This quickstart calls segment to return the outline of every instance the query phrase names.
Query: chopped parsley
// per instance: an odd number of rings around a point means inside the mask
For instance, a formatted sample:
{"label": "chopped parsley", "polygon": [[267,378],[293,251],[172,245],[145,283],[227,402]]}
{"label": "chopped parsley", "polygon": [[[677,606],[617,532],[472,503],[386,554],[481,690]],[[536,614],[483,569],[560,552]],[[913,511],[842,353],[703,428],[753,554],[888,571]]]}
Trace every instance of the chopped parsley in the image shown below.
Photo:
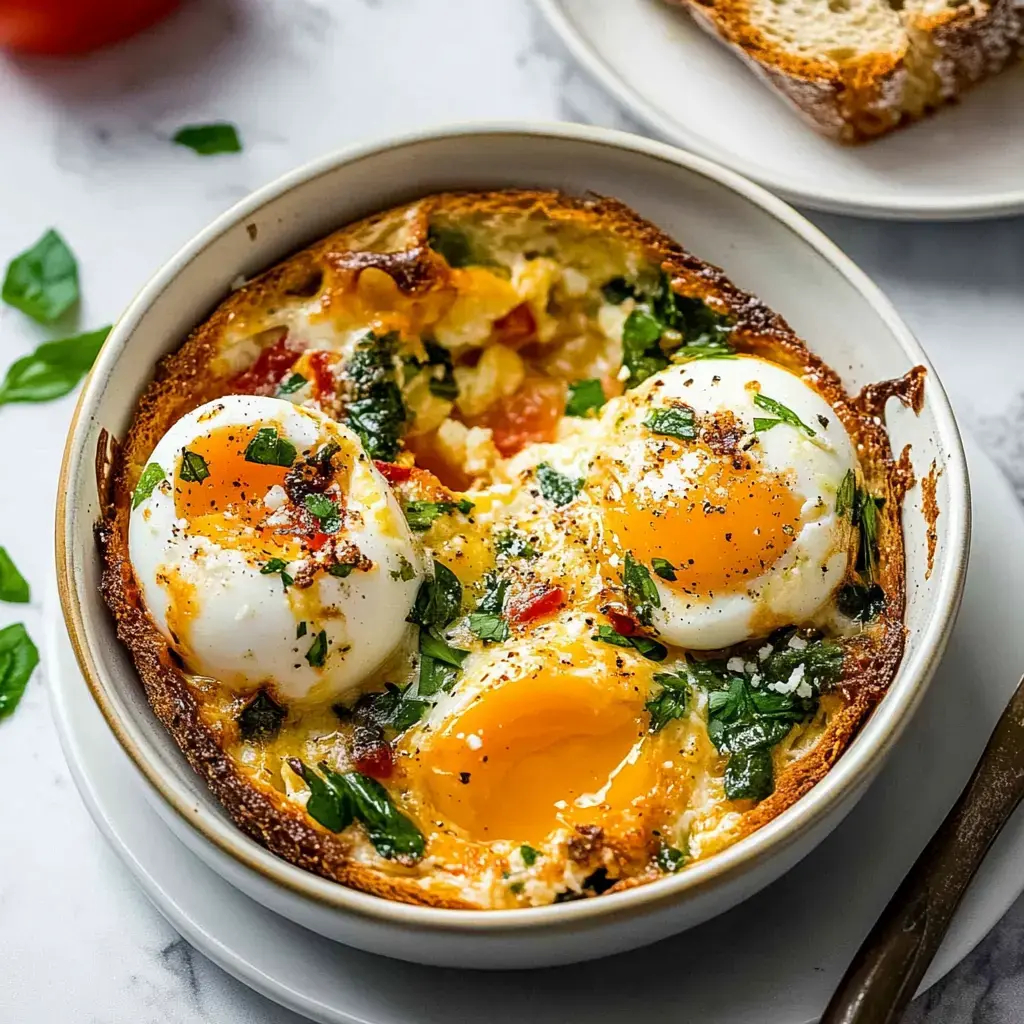
{"label": "chopped parsley", "polygon": [[264,427],[259,429],[246,448],[244,457],[246,461],[258,464],[285,467],[291,467],[295,460],[297,452],[295,447],[287,438],[281,437],[276,427]]}
{"label": "chopped parsley", "polygon": [[695,411],[691,408],[681,404],[665,408],[652,410],[643,423],[655,434],[671,436],[681,440],[694,440],[697,436]]}
{"label": "chopped parsley", "polygon": [[580,491],[583,485],[583,480],[574,480],[556,470],[548,463],[542,463],[537,466],[535,473],[537,482],[542,496],[557,506],[563,506],[573,501]]}
{"label": "chopped parsley", "polygon": [[74,256],[64,240],[54,229],[46,232],[32,247],[15,257],[8,266],[0,295],[4,302],[26,314],[39,323],[48,324],[57,320],[77,302],[79,297],[78,267]]}
{"label": "chopped parsley", "polygon": [[294,373],[278,385],[277,392],[278,396],[294,394],[302,388],[308,383],[307,378],[298,373]]}
{"label": "chopped parsley", "polygon": [[646,566],[634,559],[631,553],[627,551],[621,576],[626,600],[642,625],[650,626],[653,619],[653,610],[661,607],[660,596],[656,585],[651,578]]}
{"label": "chopped parsley", "polygon": [[435,560],[433,577],[424,581],[421,585],[412,611],[409,616],[409,621],[426,628],[444,629],[460,614],[462,598],[462,585],[453,572],[441,563]]}
{"label": "chopped parsley", "polygon": [[837,491],[835,509],[837,515],[843,517],[854,512],[857,491],[855,474],[851,468],[846,473]]}
{"label": "chopped parsley", "polygon": [[0,385],[0,405],[17,402],[43,402],[58,398],[70,392],[90,369],[111,328],[109,326],[95,331],[41,344],[31,353],[16,360],[8,369]]}
{"label": "chopped parsley", "polygon": [[600,409],[606,402],[606,397],[600,380],[595,378],[576,381],[569,384],[567,402],[565,408],[565,414],[570,416],[579,417],[587,416],[590,412]]}
{"label": "chopped parsley", "polygon": [[440,633],[461,613],[462,586],[455,574],[441,563],[434,560],[434,576],[421,584],[409,621],[419,625],[420,667],[419,676],[414,689],[407,695],[414,698],[434,697],[438,692],[447,692],[453,686],[467,652],[450,646]]}
{"label": "chopped parsley", "polygon": [[398,336],[393,332],[380,336],[370,332],[356,348],[345,369],[349,392],[346,414],[348,425],[358,434],[366,452],[372,458],[390,462],[394,462],[401,448],[401,438],[408,415],[396,377],[395,354]]}
{"label": "chopped parsley", "polygon": [[460,499],[456,501],[441,501],[437,502],[417,499],[409,502],[405,507],[404,511],[409,527],[416,532],[426,532],[441,515],[459,512],[467,516],[473,509],[475,505],[467,499]]}
{"label": "chopped parsley", "polygon": [[411,562],[406,557],[399,555],[399,568],[390,571],[391,579],[407,582],[413,580],[416,574],[415,570]]}
{"label": "chopped parsley", "polygon": [[780,423],[785,423],[805,433],[809,438],[817,437],[816,431],[803,422],[791,409],[779,402],[761,393],[756,393],[753,400],[756,406],[772,414],[771,418],[754,417],[753,426],[755,432],[762,432],[772,428]]}
{"label": "chopped parsley", "polygon": [[348,563],[338,562],[331,565],[328,570],[328,574],[336,578],[343,579],[348,577],[357,567],[357,563]]}
{"label": "chopped parsley", "polygon": [[227,122],[214,122],[207,124],[185,126],[178,130],[172,138],[174,143],[191,149],[200,156],[241,152],[242,144],[235,126]]}
{"label": "chopped parsley", "polygon": [[535,547],[519,532],[513,529],[506,529],[497,536],[495,543],[496,552],[509,558],[522,558],[531,559],[537,557],[539,553]]}
{"label": "chopped parsley", "polygon": [[652,557],[651,564],[654,571],[659,577],[669,582],[673,582],[677,580],[676,568],[669,560],[659,557]]}
{"label": "chopped parsley", "polygon": [[14,623],[0,630],[0,719],[14,712],[23,695],[32,673],[38,663],[38,651],[22,623]]}
{"label": "chopped parsley", "polygon": [[23,577],[5,548],[0,545],[0,600],[13,603],[28,603],[30,599],[30,588],[27,580]]}
{"label": "chopped parsley", "polygon": [[661,845],[654,860],[661,871],[667,874],[671,874],[677,872],[684,864],[686,857],[683,851],[668,845]]}
{"label": "chopped parsley", "polygon": [[660,691],[644,705],[651,717],[649,732],[658,733],[671,721],[683,718],[688,714],[691,691],[689,676],[684,673],[655,673],[654,682],[661,687]]}
{"label": "chopped parsley", "polygon": [[509,584],[508,580],[502,580],[492,573],[486,578],[486,587],[475,612],[469,616],[469,629],[481,640],[493,642],[503,642],[508,639],[510,632],[508,624],[503,615]]}
{"label": "chopped parsley", "polygon": [[610,625],[600,625],[596,634],[592,635],[591,639],[597,641],[624,648],[632,648],[648,659],[657,662],[664,661],[667,656],[668,652],[666,647],[653,639],[644,635],[636,634],[627,636],[619,633]]}
{"label": "chopped parsley", "polygon": [[520,855],[526,867],[532,867],[540,856],[540,852],[527,844],[523,844],[519,848]]}
{"label": "chopped parsley", "polygon": [[310,666],[316,668],[321,668],[325,664],[328,648],[328,642],[327,635],[325,630],[320,630],[315,636],[311,645],[305,655],[305,658]]}
{"label": "chopped parsley", "polygon": [[315,492],[306,495],[304,499],[304,505],[306,509],[318,522],[319,528],[322,533],[329,534],[337,533],[341,526],[341,512],[339,507],[334,501],[322,494]]}
{"label": "chopped parsley", "polygon": [[209,477],[210,473],[205,459],[198,454],[187,449],[183,449],[181,459],[179,474],[180,479],[185,482],[200,483]]}
{"label": "chopped parsley", "polygon": [[270,559],[261,567],[260,572],[263,575],[272,575],[279,574],[285,590],[294,583],[294,579],[287,571],[288,564],[284,559],[274,557]]}
{"label": "chopped parsley", "polygon": [[241,738],[246,741],[271,738],[278,732],[288,711],[272,697],[268,691],[261,689],[243,708],[237,717]]}
{"label": "chopped parsley", "polygon": [[138,481],[132,496],[132,510],[136,509],[151,496],[156,486],[167,478],[164,470],[158,463],[149,463],[144,469]]}
{"label": "chopped parsley", "polygon": [[[418,722],[433,704],[433,700],[421,697],[416,694],[417,684],[400,687],[393,683],[385,683],[385,690],[365,696],[359,706],[360,712],[365,714],[373,723],[381,728],[393,729],[395,733],[401,733]],[[340,713],[343,709],[347,714],[347,709],[336,706],[335,710]]]}
{"label": "chopped parsley", "polygon": [[461,231],[451,228],[444,228],[434,225],[429,225],[427,238],[428,246],[443,257],[452,268],[461,268],[474,263],[472,247],[467,235]]}

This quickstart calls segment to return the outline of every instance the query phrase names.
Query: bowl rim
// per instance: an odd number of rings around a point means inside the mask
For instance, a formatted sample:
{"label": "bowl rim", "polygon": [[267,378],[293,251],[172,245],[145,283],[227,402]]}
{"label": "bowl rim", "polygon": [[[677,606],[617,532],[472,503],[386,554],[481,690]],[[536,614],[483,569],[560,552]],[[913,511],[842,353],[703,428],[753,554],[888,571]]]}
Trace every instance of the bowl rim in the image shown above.
{"label": "bowl rim", "polygon": [[[113,327],[84,384],[71,421],[61,463],[56,506],[55,547],[58,594],[69,637],[80,668],[93,697],[122,748],[152,788],[181,821],[237,863],[298,896],[360,918],[443,932],[510,932],[625,919],[692,898],[751,870],[758,860],[791,847],[871,779],[920,702],[945,647],[963,590],[970,537],[970,490],[962,442],[949,400],[926,354],[884,294],[831,240],[789,205],[731,170],[663,143],[610,129],[556,122],[478,121],[436,126],[345,147],[300,166],[259,189],[223,213],[178,250],[144,285]],[[495,136],[580,141],[639,154],[683,169],[733,191],[767,213],[820,256],[865,298],[912,363],[926,367],[929,380],[929,401],[939,441],[947,457],[948,507],[943,509],[948,553],[937,574],[935,598],[916,651],[901,662],[892,686],[834,767],[807,793],[766,825],[724,850],[678,874],[595,899],[513,910],[457,910],[402,903],[360,892],[297,867],[258,845],[216,807],[196,803],[160,766],[161,757],[143,731],[117,709],[118,699],[93,656],[74,567],[74,497],[84,473],[94,472],[94,455],[85,451],[82,436],[91,425],[120,352],[157,299],[189,263],[222,236],[289,192],[341,167],[422,142],[464,140]]]}

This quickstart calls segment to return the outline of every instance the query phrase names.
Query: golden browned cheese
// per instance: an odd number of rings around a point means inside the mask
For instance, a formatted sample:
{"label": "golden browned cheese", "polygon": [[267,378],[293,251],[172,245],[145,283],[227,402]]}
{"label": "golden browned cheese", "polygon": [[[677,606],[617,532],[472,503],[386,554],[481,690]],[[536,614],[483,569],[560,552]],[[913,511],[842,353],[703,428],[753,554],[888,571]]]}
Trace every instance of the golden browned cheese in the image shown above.
{"label": "golden browned cheese", "polygon": [[[437,195],[367,218],[316,243],[239,288],[155,370],[126,436],[97,458],[102,493],[108,496],[98,533],[106,562],[102,590],[157,716],[240,828],[279,856],[327,878],[388,898],[443,907],[513,907],[630,886],[661,877],[661,829],[684,809],[703,802],[709,836],[699,856],[710,856],[780,814],[826,774],[892,679],[903,651],[904,561],[900,513],[909,479],[890,449],[881,414],[890,395],[916,404],[922,384],[920,372],[849,397],[835,374],[802,343],[779,316],[614,199],[578,199],[550,192],[508,191]],[[701,722],[677,723],[648,739],[645,757],[617,771],[614,788],[601,798],[601,817],[567,812],[553,841],[537,808],[557,805],[559,792],[586,793],[593,766],[608,774],[647,731],[646,697],[655,665],[611,645],[589,644],[583,663],[561,672],[528,661],[532,643],[559,653],[563,667],[581,656],[554,618],[522,629],[511,651],[480,671],[485,700],[471,702],[429,735],[413,730],[391,742],[394,769],[383,783],[427,837],[426,855],[414,864],[376,855],[357,824],[334,834],[305,813],[302,780],[288,768],[288,758],[350,766],[353,722],[328,706],[291,712],[275,737],[252,743],[241,738],[237,718],[244,700],[214,680],[190,674],[147,616],[129,558],[127,537],[132,491],[156,443],[180,417],[203,403],[235,392],[268,393],[267,382],[297,371],[313,383],[313,402],[331,417],[345,417],[346,390],[333,386],[347,356],[344,346],[316,339],[392,333],[409,359],[425,361],[424,336],[436,339],[451,353],[457,400],[428,387],[428,378],[412,371],[402,387],[410,413],[392,479],[402,499],[448,499],[469,488],[482,522],[497,499],[486,485],[496,478],[522,487],[508,467],[523,446],[555,437],[569,384],[583,377],[600,380],[606,397],[623,391],[622,352],[599,327],[600,281],[665,274],[675,294],[699,300],[730,323],[733,349],[769,360],[801,376],[828,402],[855,444],[863,487],[880,499],[877,580],[887,604],[877,620],[844,636],[842,674],[811,719],[795,727],[775,752],[775,790],[762,801],[724,799],[720,789],[724,762]],[[554,762],[537,753],[517,795],[494,765],[477,764],[473,789],[459,784],[463,735],[520,720],[518,743],[582,707],[593,713]],[[495,557],[488,541],[453,515],[430,529],[431,550],[471,590],[480,586]],[[740,473],[744,464],[737,423],[724,414],[705,426],[702,442]],[[627,611],[611,591],[584,600],[567,584],[558,600],[588,626]],[[786,495],[767,486],[751,498],[791,514]],[[542,597],[546,583],[523,568],[516,578],[524,593]],[[545,844],[541,864],[524,863],[520,844]],[[445,234],[456,234],[463,252],[443,258]],[[480,841],[489,827],[516,838],[516,843]],[[690,774],[666,768],[685,746]],[[380,688],[395,664],[367,679],[367,689]],[[572,530],[553,509],[549,528]]]}

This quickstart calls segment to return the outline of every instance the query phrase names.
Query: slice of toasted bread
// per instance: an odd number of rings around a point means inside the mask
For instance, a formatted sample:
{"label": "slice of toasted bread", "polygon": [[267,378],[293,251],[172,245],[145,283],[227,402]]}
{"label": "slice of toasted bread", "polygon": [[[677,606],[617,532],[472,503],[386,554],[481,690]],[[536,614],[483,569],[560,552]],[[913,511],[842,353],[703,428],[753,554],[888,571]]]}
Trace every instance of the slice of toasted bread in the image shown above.
{"label": "slice of toasted bread", "polygon": [[919,118],[960,97],[972,85],[999,72],[1020,56],[1024,42],[1024,9],[1014,0],[838,0],[667,0],[690,11],[698,24],[730,45],[760,77],[782,94],[820,133],[843,143],[864,142]]}

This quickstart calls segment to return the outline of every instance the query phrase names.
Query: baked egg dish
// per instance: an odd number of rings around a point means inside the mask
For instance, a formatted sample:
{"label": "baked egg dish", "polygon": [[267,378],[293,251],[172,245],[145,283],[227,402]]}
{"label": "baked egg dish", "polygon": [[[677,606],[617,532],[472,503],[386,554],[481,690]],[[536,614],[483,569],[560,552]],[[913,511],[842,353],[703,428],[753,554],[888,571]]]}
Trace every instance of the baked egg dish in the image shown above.
{"label": "baked egg dish", "polygon": [[281,857],[329,879],[387,898],[453,909],[514,909],[592,897],[673,875],[733,844],[786,810],[830,770],[891,681],[903,653],[904,559],[900,512],[911,478],[908,457],[891,452],[883,413],[890,397],[920,409],[923,369],[852,394],[776,314],[617,201],[529,191],[436,194],[351,224],[237,288],[155,371],[126,434],[97,460],[105,506],[98,534],[104,557],[103,592],[155,713],[240,828]]}

